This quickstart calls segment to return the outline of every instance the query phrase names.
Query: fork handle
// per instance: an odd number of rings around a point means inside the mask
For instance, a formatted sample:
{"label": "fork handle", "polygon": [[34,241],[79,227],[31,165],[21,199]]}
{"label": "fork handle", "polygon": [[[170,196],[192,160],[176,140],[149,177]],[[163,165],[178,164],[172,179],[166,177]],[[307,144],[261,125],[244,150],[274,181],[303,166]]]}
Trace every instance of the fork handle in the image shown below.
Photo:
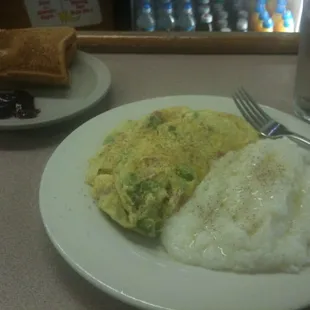
{"label": "fork handle", "polygon": [[296,133],[287,135],[287,137],[298,144],[302,147],[309,149],[310,149],[310,140],[306,138],[305,137],[298,134],[294,134]]}

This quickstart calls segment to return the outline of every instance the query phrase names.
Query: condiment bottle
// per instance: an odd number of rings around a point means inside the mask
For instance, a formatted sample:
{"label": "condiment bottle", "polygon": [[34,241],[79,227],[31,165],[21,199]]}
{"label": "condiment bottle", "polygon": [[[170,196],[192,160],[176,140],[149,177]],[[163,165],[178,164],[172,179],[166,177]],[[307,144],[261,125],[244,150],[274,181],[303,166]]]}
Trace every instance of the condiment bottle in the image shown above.
{"label": "condiment bottle", "polygon": [[270,18],[263,20],[262,26],[260,30],[260,32],[273,32],[274,30],[274,24],[272,19]]}
{"label": "condiment bottle", "polygon": [[211,14],[207,13],[203,14],[202,14],[199,21],[199,25],[198,26],[200,31],[205,31],[212,32],[213,30],[212,21],[213,23],[213,16]]}
{"label": "condiment bottle", "polygon": [[236,30],[240,32],[247,32],[248,30],[248,20],[243,18],[239,18],[236,25]]}
{"label": "condiment bottle", "polygon": [[259,17],[261,13],[261,12],[265,11],[265,6],[263,4],[259,3],[258,2],[255,8],[254,12],[251,17],[251,26],[252,30],[256,30],[259,19]]}
{"label": "condiment bottle", "polygon": [[[261,31],[263,27],[263,23],[264,21],[269,19],[270,17],[269,13],[267,13],[269,12],[265,10],[264,11],[263,10],[259,16],[259,17],[258,21],[256,25],[255,31],[260,32],[261,32]],[[264,30],[263,32],[265,32]]]}
{"label": "condiment bottle", "polygon": [[228,27],[228,21],[225,19],[219,19],[221,20],[217,20],[215,26],[217,31],[221,31],[221,29],[229,28]]}
{"label": "condiment bottle", "polygon": [[[198,30],[201,30],[199,24],[203,24],[207,23],[205,21],[207,15],[211,14],[211,11],[210,6],[204,6],[206,7],[201,7],[200,10],[197,11],[197,24]],[[212,20],[213,20],[213,16],[211,15],[212,16]]]}
{"label": "condiment bottle", "polygon": [[286,32],[294,32],[295,28],[295,25],[293,16],[291,11],[289,10],[285,10],[283,14],[284,25],[285,24],[286,24],[285,29],[286,27]]}
{"label": "condiment bottle", "polygon": [[221,28],[225,28],[228,27],[228,15],[227,11],[221,10],[223,11],[219,11],[215,16],[215,26],[216,30],[220,31]]}
{"label": "condiment bottle", "polygon": [[277,24],[275,24],[274,29],[275,32],[294,32],[294,27],[295,29],[293,17],[291,11],[287,10],[283,13],[283,14],[280,21],[277,22]]}
{"label": "condiment bottle", "polygon": [[274,30],[277,32],[281,32],[280,30],[282,26],[283,22],[283,14],[285,10],[285,6],[278,4],[274,13],[273,13],[272,17],[274,24]]}
{"label": "condiment bottle", "polygon": [[189,2],[185,2],[183,10],[180,14],[178,19],[176,23],[176,29],[180,31],[184,31],[188,32],[195,31],[196,27],[196,21],[194,17],[193,12],[192,6]]}
{"label": "condiment bottle", "polygon": [[151,32],[155,30],[155,20],[153,14],[151,5],[147,2],[146,1],[143,5],[142,10],[137,20],[137,29],[141,31],[144,31]]}
{"label": "condiment bottle", "polygon": [[173,12],[172,4],[171,2],[167,2],[163,4],[163,6],[159,12],[158,15],[157,29],[161,31],[173,31],[175,27],[175,20]]}

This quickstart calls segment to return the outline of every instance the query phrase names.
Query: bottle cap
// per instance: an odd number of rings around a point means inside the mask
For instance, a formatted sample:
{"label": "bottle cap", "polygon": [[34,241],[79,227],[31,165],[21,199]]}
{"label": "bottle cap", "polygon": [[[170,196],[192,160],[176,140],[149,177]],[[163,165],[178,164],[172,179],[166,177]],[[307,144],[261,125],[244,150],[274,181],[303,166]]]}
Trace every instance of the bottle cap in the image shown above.
{"label": "bottle cap", "polygon": [[267,29],[275,27],[274,26],[274,24],[272,19],[270,18],[266,19],[263,21],[263,28],[267,28]]}
{"label": "bottle cap", "polygon": [[266,0],[258,0],[257,3],[262,5],[266,5]]}
{"label": "bottle cap", "polygon": [[170,2],[166,2],[165,4],[164,2],[163,8],[166,10],[172,10],[172,3]]}
{"label": "bottle cap", "polygon": [[143,4],[143,10],[150,10],[151,8],[151,7],[150,3],[146,2]]}
{"label": "bottle cap", "polygon": [[192,6],[190,2],[185,2],[184,5],[184,10],[192,10]]}
{"label": "bottle cap", "polygon": [[201,21],[205,23],[209,23],[208,24],[213,22],[213,16],[211,14],[207,13],[203,14],[201,17]]}
{"label": "bottle cap", "polygon": [[259,14],[264,11],[265,11],[265,5],[263,5],[259,3],[257,3],[255,8],[255,12]]}
{"label": "bottle cap", "polygon": [[282,6],[286,6],[287,4],[287,0],[278,0],[277,3],[278,5]]}
{"label": "bottle cap", "polygon": [[283,19],[285,20],[288,19],[286,20],[291,19],[293,18],[292,13],[290,10],[285,10],[283,13]]}
{"label": "bottle cap", "polygon": [[259,16],[259,19],[264,21],[265,20],[269,19],[270,17],[269,13],[267,12],[269,11],[264,10],[266,11],[262,11]]}
{"label": "bottle cap", "polygon": [[285,6],[278,4],[275,11],[276,13],[283,14],[285,10]]}

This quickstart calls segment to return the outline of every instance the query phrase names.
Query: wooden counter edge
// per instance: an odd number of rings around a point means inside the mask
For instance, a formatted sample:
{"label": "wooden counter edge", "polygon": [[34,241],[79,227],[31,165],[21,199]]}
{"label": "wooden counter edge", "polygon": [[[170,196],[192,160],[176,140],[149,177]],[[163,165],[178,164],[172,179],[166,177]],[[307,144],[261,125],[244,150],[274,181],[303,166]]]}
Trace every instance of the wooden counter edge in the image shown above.
{"label": "wooden counter edge", "polygon": [[168,54],[287,54],[297,54],[299,37],[299,33],[233,33],[195,33],[191,34],[181,33],[153,33],[149,34],[134,32],[100,32],[80,31],[78,34],[78,44],[80,49],[96,53],[145,53]]}

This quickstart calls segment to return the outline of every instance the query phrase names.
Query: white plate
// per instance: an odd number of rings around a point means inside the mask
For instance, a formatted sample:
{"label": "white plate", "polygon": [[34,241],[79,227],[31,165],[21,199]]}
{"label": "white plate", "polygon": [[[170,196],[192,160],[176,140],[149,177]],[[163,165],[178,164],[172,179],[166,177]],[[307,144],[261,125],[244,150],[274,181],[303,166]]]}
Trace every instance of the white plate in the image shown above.
{"label": "white plate", "polygon": [[83,52],[78,52],[73,62],[70,70],[71,80],[71,87],[42,87],[27,89],[35,98],[35,107],[41,110],[37,117],[32,119],[22,119],[12,118],[0,120],[0,129],[7,130],[24,129],[49,125],[72,117],[77,115],[85,110],[90,108],[105,96],[111,84],[111,77],[109,69],[102,61],[95,57]]}
{"label": "white plate", "polygon": [[[201,268],[183,265],[170,259],[160,247],[142,237],[124,231],[112,223],[98,210],[88,195],[88,189],[84,182],[87,161],[99,148],[104,138],[118,123],[127,119],[136,119],[154,110],[171,106],[186,105],[194,109],[210,109],[239,114],[231,99],[218,97],[202,96],[176,96],[151,99],[122,106],[102,114],[85,123],[65,139],[56,150],[50,159],[43,173],[40,190],[40,207],[43,221],[49,236],[55,246],[68,263],[81,275],[100,289],[127,303],[146,309],[209,310],[282,310],[295,309],[310,303],[310,270],[306,270],[298,275],[277,274],[273,275],[243,275],[205,270]],[[297,132],[310,138],[309,126],[293,117],[273,109],[266,108],[267,112]]]}

